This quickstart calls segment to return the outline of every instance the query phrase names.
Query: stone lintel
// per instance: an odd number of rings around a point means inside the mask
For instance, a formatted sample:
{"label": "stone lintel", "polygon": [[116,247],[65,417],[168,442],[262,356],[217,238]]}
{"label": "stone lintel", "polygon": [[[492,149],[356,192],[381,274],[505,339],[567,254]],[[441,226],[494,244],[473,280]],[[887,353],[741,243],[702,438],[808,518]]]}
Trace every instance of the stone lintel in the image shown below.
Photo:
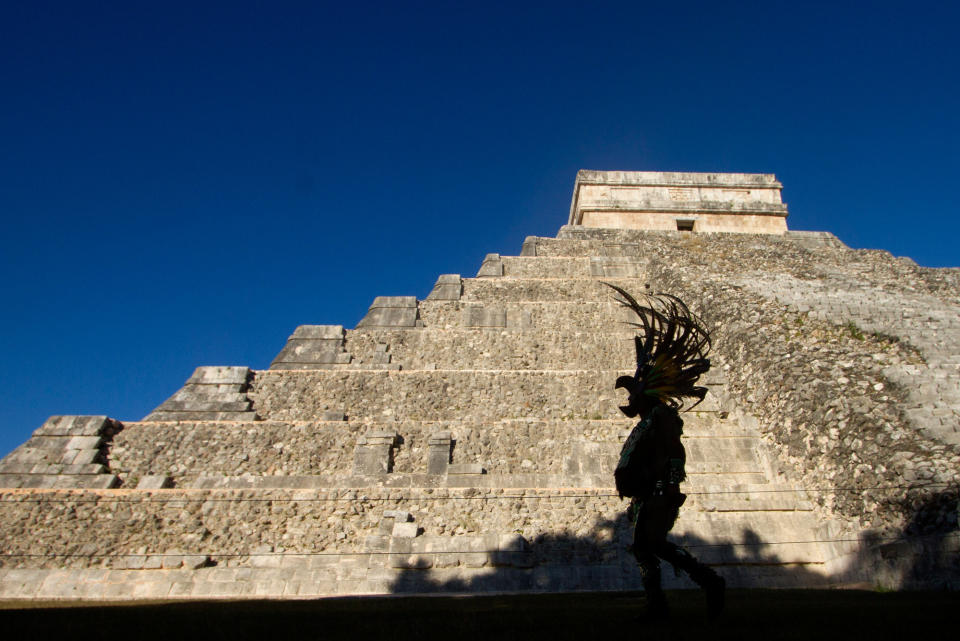
{"label": "stone lintel", "polygon": [[782,189],[782,185],[773,174],[694,172],[607,171],[603,171],[580,169],[577,174],[576,181],[581,184],[600,184],[607,185],[667,187],[711,187],[720,186],[730,188],[763,188]]}
{"label": "stone lintel", "polygon": [[366,434],[359,439],[358,443],[364,445],[369,445],[386,444],[393,445],[397,439],[397,435],[395,432],[387,431],[373,431]]}

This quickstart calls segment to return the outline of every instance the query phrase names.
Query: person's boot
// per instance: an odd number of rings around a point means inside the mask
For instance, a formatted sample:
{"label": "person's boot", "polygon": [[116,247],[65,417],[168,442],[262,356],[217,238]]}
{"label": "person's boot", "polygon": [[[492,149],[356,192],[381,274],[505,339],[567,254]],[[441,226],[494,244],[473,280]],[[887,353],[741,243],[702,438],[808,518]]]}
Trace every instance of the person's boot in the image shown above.
{"label": "person's boot", "polygon": [[684,549],[676,547],[673,554],[669,560],[674,566],[687,572],[691,579],[705,591],[708,617],[713,620],[719,617],[725,607],[725,580],[711,568],[699,562]]}
{"label": "person's boot", "polygon": [[721,614],[725,605],[725,580],[712,569],[706,566],[701,565],[696,570],[690,573],[691,578],[705,591],[708,618],[715,621]]}
{"label": "person's boot", "polygon": [[646,598],[646,608],[643,613],[636,618],[638,621],[651,622],[663,621],[669,617],[669,610],[666,598],[661,586],[661,581],[660,570],[659,567],[645,573],[642,579]]}

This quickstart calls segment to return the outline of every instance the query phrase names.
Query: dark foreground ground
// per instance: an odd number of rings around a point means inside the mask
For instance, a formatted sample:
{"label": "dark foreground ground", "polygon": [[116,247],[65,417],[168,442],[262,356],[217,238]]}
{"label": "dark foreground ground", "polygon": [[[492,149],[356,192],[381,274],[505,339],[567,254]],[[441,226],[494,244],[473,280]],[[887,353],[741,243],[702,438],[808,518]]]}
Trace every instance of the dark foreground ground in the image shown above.
{"label": "dark foreground ground", "polygon": [[339,641],[366,639],[458,641],[462,639],[523,640],[601,639],[638,641],[660,639],[755,639],[852,640],[900,639],[905,640],[960,639],[960,593],[918,592],[883,593],[846,590],[730,590],[727,610],[719,622],[706,621],[701,593],[684,591],[669,593],[673,617],[667,622],[654,624],[634,622],[643,598],[640,593],[592,593],[507,596],[380,597],[344,598],[303,601],[221,601],[126,605],[54,607],[52,603],[28,606],[0,602],[0,634],[7,639],[168,639],[335,639]]}

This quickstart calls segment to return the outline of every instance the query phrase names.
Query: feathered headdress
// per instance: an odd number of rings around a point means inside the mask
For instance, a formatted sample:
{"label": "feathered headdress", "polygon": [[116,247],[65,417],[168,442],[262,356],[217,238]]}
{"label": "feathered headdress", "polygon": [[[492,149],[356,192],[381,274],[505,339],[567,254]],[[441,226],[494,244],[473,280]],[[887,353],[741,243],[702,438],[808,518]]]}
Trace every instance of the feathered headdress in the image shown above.
{"label": "feathered headdress", "polygon": [[671,295],[660,293],[655,296],[643,296],[647,305],[642,305],[622,288],[605,282],[622,297],[618,302],[633,311],[639,317],[640,323],[629,323],[644,332],[635,337],[637,368],[634,377],[622,376],[617,379],[616,388],[626,388],[630,393],[629,405],[620,409],[630,417],[636,416],[644,396],[654,399],[676,409],[682,408],[684,398],[698,399],[689,409],[693,408],[704,399],[708,388],[695,385],[701,375],[710,368],[710,361],[707,357],[711,346],[710,337],[701,319],[691,312],[681,299]]}

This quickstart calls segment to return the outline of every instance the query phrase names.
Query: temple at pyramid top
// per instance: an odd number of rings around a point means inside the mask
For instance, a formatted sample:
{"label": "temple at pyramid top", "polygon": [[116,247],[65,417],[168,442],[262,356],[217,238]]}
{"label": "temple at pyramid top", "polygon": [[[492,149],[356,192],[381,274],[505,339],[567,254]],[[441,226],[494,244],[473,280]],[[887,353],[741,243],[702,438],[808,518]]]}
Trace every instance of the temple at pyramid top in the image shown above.
{"label": "temple at pyramid top", "polygon": [[580,170],[576,177],[568,224],[582,227],[651,230],[674,230],[696,232],[715,232],[781,234],[786,232],[787,205],[781,201],[782,184],[772,174],[603,171]]}

